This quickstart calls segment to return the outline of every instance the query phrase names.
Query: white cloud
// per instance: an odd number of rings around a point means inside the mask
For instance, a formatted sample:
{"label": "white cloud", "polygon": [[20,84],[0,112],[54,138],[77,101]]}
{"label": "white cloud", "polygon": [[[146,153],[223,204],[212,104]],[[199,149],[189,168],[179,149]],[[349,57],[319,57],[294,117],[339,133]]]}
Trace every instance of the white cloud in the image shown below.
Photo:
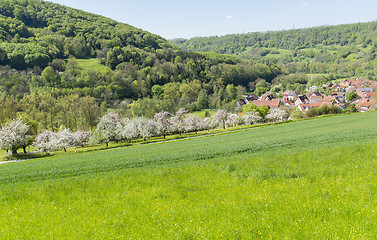
{"label": "white cloud", "polygon": [[304,7],[308,7],[310,4],[306,2],[307,3],[302,3],[301,6]]}
{"label": "white cloud", "polygon": [[229,15],[225,17],[229,20],[230,20],[234,17],[231,15]]}

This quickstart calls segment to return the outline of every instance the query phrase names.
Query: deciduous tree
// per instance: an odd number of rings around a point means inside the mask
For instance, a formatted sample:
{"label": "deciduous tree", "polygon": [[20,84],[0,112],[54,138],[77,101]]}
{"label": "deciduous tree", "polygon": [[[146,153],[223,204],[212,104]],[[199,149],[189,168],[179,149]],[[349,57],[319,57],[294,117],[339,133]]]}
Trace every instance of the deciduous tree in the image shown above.
{"label": "deciduous tree", "polygon": [[22,147],[26,145],[27,145],[29,136],[27,135],[29,128],[29,127],[24,121],[21,117],[17,120],[11,120],[13,121],[7,123],[1,128],[0,133],[0,148],[4,149],[11,152],[13,154],[17,154],[17,150]]}
{"label": "deciduous tree", "polygon": [[223,128],[224,130],[226,127],[226,122],[228,118],[228,114],[226,110],[219,109],[214,115],[212,119],[212,125],[215,126],[219,126]]}
{"label": "deciduous tree", "polygon": [[157,123],[158,125],[158,129],[161,134],[166,138],[166,134],[170,131],[171,127],[171,123],[169,121],[169,117],[172,115],[168,112],[166,111],[162,111],[160,112],[155,114],[154,119]]}

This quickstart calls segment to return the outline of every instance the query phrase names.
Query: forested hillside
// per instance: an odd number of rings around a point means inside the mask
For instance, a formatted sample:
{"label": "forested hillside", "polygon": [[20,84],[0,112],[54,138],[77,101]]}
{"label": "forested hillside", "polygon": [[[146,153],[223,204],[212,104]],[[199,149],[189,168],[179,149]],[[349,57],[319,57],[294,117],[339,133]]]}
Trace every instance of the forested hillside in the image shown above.
{"label": "forested hillside", "polygon": [[376,55],[377,37],[377,22],[350,24],[335,26],[329,26],[301,29],[297,29],[259,33],[238,34],[222,36],[206,37],[193,38],[189,40],[183,39],[176,39],[171,42],[180,47],[183,51],[194,52],[211,52],[236,55],[242,58],[265,63],[275,63],[282,67],[290,73],[302,72],[303,73],[328,73],[337,74],[343,76],[351,76],[359,74],[370,75],[377,73],[377,69],[375,59]]}
{"label": "forested hillside", "polygon": [[65,7],[53,3],[36,0],[4,0],[0,2],[0,38],[2,42],[0,46],[2,50],[2,64],[7,63],[12,67],[18,69],[22,69],[31,68],[35,66],[44,67],[53,59],[58,58],[65,58],[72,56],[79,58],[87,58],[99,56],[105,57],[106,49],[110,49],[116,46],[124,47],[131,45],[138,48],[160,49],[166,47],[170,47],[166,40],[160,37],[141,30],[126,24],[120,23],[104,17]]}
{"label": "forested hillside", "polygon": [[[249,88],[254,86],[256,81],[263,78],[267,84],[284,72],[274,64],[257,63],[229,55],[189,53],[180,50],[161,37],[107,18],[47,2],[36,0],[2,0],[0,4],[0,103],[0,124],[20,115],[39,123],[38,129],[56,129],[62,126],[73,129],[93,127],[97,118],[111,109],[126,115],[138,116],[143,115],[151,116],[156,112],[163,110],[173,112],[182,107],[191,110],[207,108],[226,108],[234,110],[235,100]],[[98,68],[85,68],[82,63],[94,64]]]}

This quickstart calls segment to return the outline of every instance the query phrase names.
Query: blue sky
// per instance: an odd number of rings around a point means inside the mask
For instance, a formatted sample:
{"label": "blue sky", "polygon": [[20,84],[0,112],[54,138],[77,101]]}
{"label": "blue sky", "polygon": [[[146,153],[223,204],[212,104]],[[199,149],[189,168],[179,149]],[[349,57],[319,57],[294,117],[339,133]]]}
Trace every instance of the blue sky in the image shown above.
{"label": "blue sky", "polygon": [[105,0],[48,0],[60,4],[109,17],[115,20],[126,23],[169,39],[178,38],[189,38],[197,36],[210,36],[237,33],[288,29],[327,25],[334,25],[348,23],[364,22],[377,20],[377,0],[265,0],[234,0],[230,1],[222,0],[213,1],[203,0],[180,1],[176,0]]}

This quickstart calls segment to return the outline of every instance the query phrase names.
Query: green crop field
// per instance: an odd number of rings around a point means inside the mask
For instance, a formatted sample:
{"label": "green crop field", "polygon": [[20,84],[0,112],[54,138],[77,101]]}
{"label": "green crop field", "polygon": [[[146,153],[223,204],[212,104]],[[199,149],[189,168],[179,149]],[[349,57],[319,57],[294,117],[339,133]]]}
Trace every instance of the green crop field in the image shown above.
{"label": "green crop field", "polygon": [[377,112],[321,118],[192,139],[122,148],[95,152],[73,154],[0,165],[0,239],[222,239],[372,239],[376,236],[377,218]]}

